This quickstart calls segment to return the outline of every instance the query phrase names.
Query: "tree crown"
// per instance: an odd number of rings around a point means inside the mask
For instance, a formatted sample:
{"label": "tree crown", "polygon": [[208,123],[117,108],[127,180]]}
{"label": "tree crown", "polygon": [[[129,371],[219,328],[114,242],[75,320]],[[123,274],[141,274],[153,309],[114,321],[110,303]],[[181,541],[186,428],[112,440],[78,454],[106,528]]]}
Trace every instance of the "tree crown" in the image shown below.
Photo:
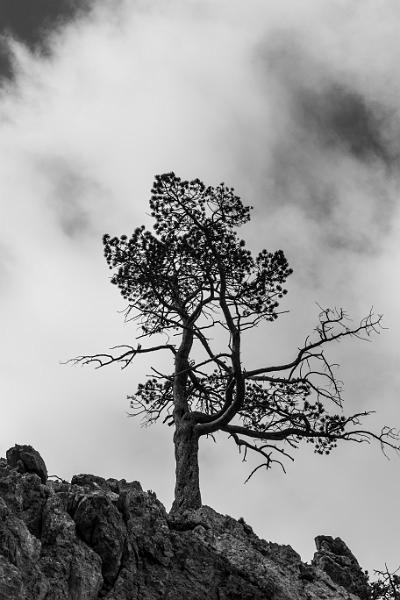
{"label": "tree crown", "polygon": [[104,236],[104,247],[106,259],[111,269],[116,270],[111,281],[119,287],[122,295],[129,303],[129,307],[140,314],[143,334],[151,334],[182,327],[182,321],[196,322],[203,315],[206,307],[215,307],[223,296],[228,308],[233,311],[236,322],[251,318],[273,320],[277,318],[279,301],[287,291],[281,286],[292,272],[282,251],[271,253],[264,250],[254,259],[245,246],[245,242],[237,237],[236,228],[250,220],[250,207],[244,206],[232,189],[222,184],[215,188],[206,186],[197,179],[191,182],[183,181],[173,173],[156,176],[150,201],[151,215],[155,220],[154,232],[146,230],[144,226],[137,228],[129,239],[125,236],[117,237]]}

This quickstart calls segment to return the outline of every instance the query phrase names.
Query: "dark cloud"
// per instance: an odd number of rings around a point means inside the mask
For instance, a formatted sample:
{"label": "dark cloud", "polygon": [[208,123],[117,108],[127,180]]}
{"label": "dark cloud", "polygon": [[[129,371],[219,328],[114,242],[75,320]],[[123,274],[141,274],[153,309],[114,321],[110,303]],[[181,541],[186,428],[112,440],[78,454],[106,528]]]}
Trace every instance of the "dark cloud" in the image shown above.
{"label": "dark cloud", "polygon": [[263,63],[267,66],[268,74],[279,83],[285,97],[286,105],[295,126],[313,138],[313,142],[321,147],[345,153],[362,162],[378,160],[387,166],[398,165],[400,154],[400,122],[397,106],[391,106],[385,95],[385,90],[368,89],[368,83],[363,85],[343,64],[340,69],[335,66],[330,55],[315,56],[305,41],[286,32],[273,35],[261,53]]}
{"label": "dark cloud", "polygon": [[33,51],[47,54],[49,50],[48,43],[48,35],[67,23],[88,13],[94,4],[94,0],[0,0],[0,78],[11,78],[13,74],[12,60],[8,45],[8,37],[13,38],[24,44]]}
{"label": "dark cloud", "polygon": [[87,183],[78,178],[70,177],[65,179],[60,181],[57,189],[58,195],[55,199],[58,205],[57,208],[58,218],[60,226],[65,235],[71,238],[75,238],[80,236],[88,229],[90,222],[88,213],[80,203],[76,196],[77,190],[82,191],[82,187]]}
{"label": "dark cloud", "polygon": [[307,89],[302,90],[299,94],[297,109],[299,113],[299,119],[305,129],[311,132],[321,144],[346,152],[358,160],[365,162],[373,160],[381,160],[386,166],[391,166],[399,160],[399,149],[394,148],[386,137],[387,125],[393,118],[388,108],[376,102],[372,102],[358,92],[349,88],[345,84],[333,82],[320,92]]}
{"label": "dark cloud", "polygon": [[81,237],[91,229],[90,207],[93,199],[102,196],[98,184],[84,174],[82,169],[66,158],[53,158],[38,160],[38,168],[49,185],[48,202],[51,209],[56,218],[57,225],[66,236],[73,239]]}
{"label": "dark cloud", "polygon": [[272,36],[259,52],[259,61],[267,83],[266,98],[275,114],[276,131],[266,154],[266,166],[269,203],[277,212],[284,205],[294,205],[309,219],[318,224],[322,244],[331,248],[365,254],[378,251],[384,234],[389,231],[397,210],[394,191],[399,183],[400,149],[400,121],[398,108],[387,90],[379,88],[368,74],[359,77],[343,64],[338,67],[329,54],[319,53],[304,39],[281,32]]}

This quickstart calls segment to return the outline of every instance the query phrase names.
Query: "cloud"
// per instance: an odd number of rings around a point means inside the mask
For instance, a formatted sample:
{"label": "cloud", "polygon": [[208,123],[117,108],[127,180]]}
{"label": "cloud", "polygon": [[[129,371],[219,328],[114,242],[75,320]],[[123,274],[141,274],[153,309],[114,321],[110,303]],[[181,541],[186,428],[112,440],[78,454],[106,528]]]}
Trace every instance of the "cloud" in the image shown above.
{"label": "cloud", "polygon": [[390,119],[389,111],[386,106],[371,103],[358,92],[346,87],[340,83],[333,83],[325,89],[317,91],[305,90],[303,97],[299,99],[300,118],[303,122],[303,128],[319,138],[321,146],[325,146],[348,154],[361,162],[369,164],[375,161],[380,161],[387,166],[398,166],[398,149],[393,148],[385,138],[385,125],[392,120],[398,125],[395,119]]}
{"label": "cloud", "polygon": [[[183,176],[201,176],[228,180],[265,211],[280,211],[291,205],[309,229],[318,224],[317,236],[309,236],[319,246],[365,254],[382,250],[381,242],[397,213],[395,199],[398,187],[399,121],[396,100],[382,84],[382,72],[374,62],[356,54],[369,38],[372,23],[361,30],[356,40],[345,30],[358,28],[364,13],[360,10],[344,10],[342,5],[330,3],[324,12],[311,0],[306,9],[295,1],[270,11],[255,1],[255,12],[239,10],[238,15],[224,3],[191,3],[185,11],[179,1],[171,3],[168,10],[157,2],[132,4],[124,2],[95,3],[83,22],[70,21],[48,40],[50,55],[47,60],[32,56],[14,42],[12,46],[20,87],[26,94],[22,104],[42,102],[38,116],[45,131],[58,130],[69,145],[68,136],[73,137],[73,162],[100,160],[102,147],[115,146],[112,168],[118,155],[121,173],[129,161],[135,164],[139,146],[154,165],[154,171],[179,169],[182,144],[192,165]],[[387,28],[380,27],[374,48],[384,45]],[[108,167],[102,159],[103,184]],[[61,130],[68,112],[68,131]],[[216,157],[207,160],[211,147]],[[258,200],[265,196],[264,208]],[[201,41],[207,36],[207,48]]]}
{"label": "cloud", "polygon": [[59,0],[55,2],[51,0],[35,0],[35,2],[27,2],[23,0],[0,0],[0,77],[10,79],[14,75],[12,54],[9,44],[10,37],[24,44],[33,51],[42,54],[47,54],[51,48],[49,37],[73,20],[84,17],[90,10],[94,0]]}
{"label": "cloud", "polygon": [[264,80],[266,103],[273,116],[270,121],[274,131],[266,140],[265,159],[265,188],[268,198],[265,206],[279,212],[288,204],[303,212],[307,220],[318,224],[317,245],[324,245],[332,250],[346,250],[357,253],[371,253],[383,250],[382,239],[390,230],[393,219],[398,216],[397,199],[399,185],[400,117],[396,101],[379,82],[380,78],[377,73],[366,71],[363,63],[346,64],[345,56],[339,56],[323,46],[316,46],[315,36],[300,27],[296,32],[283,28],[267,37],[267,41],[259,45],[257,65]]}
{"label": "cloud", "polygon": [[80,237],[90,234],[91,228],[90,213],[96,211],[96,201],[103,196],[104,192],[97,182],[86,176],[81,164],[75,164],[64,157],[47,156],[42,159],[37,158],[37,165],[38,177],[40,172],[48,187],[47,204],[49,209],[55,216],[56,222],[66,236],[72,238]]}
{"label": "cloud", "polygon": [[[346,67],[344,62],[340,67],[336,63],[337,59],[328,54],[319,54],[317,58],[311,50],[312,42],[303,35],[280,31],[279,35],[275,34],[270,36],[261,53],[262,65],[267,68],[267,75],[280,86],[281,94],[285,96],[285,108],[291,112],[293,119],[299,127],[324,149],[345,153],[362,162],[381,160],[386,166],[398,165],[399,144],[396,132],[399,128],[397,105],[390,99],[385,97],[385,90],[374,91],[374,74],[370,76],[370,81],[361,81],[359,67],[353,72],[354,66]],[[398,127],[393,130],[393,123]]]}

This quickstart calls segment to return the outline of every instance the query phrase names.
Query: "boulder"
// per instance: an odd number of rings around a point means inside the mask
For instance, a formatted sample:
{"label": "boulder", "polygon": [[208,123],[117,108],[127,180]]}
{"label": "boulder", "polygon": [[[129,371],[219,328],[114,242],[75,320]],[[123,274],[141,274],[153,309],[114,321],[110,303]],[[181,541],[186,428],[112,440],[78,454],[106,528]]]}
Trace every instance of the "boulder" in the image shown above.
{"label": "boulder", "polygon": [[104,494],[92,494],[82,498],[72,516],[75,522],[77,535],[101,558],[103,579],[107,589],[111,589],[118,575],[121,565],[126,535],[126,527],[122,515],[109,497]]}
{"label": "boulder", "polygon": [[34,473],[39,476],[43,484],[46,483],[48,474],[45,463],[39,453],[29,445],[18,445],[18,444],[7,450],[6,455],[7,462],[12,468],[16,468],[21,473]]}

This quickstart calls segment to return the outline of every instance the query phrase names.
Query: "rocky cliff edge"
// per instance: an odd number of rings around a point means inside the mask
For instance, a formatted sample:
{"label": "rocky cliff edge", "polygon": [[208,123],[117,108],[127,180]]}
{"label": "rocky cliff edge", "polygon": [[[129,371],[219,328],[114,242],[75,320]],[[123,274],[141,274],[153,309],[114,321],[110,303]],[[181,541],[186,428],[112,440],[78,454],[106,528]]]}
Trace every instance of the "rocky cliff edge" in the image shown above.
{"label": "rocky cliff edge", "polygon": [[368,587],[366,578],[354,556],[342,540],[324,536],[316,537],[317,551],[311,564],[305,564],[290,546],[282,546],[259,539],[244,521],[221,515],[208,507],[174,516],[168,514],[153,492],[144,492],[138,482],[129,482],[84,474],[73,476],[71,483],[48,479],[45,463],[33,447],[16,445],[7,452],[7,458],[0,459],[0,600],[290,600],[368,600]]}

